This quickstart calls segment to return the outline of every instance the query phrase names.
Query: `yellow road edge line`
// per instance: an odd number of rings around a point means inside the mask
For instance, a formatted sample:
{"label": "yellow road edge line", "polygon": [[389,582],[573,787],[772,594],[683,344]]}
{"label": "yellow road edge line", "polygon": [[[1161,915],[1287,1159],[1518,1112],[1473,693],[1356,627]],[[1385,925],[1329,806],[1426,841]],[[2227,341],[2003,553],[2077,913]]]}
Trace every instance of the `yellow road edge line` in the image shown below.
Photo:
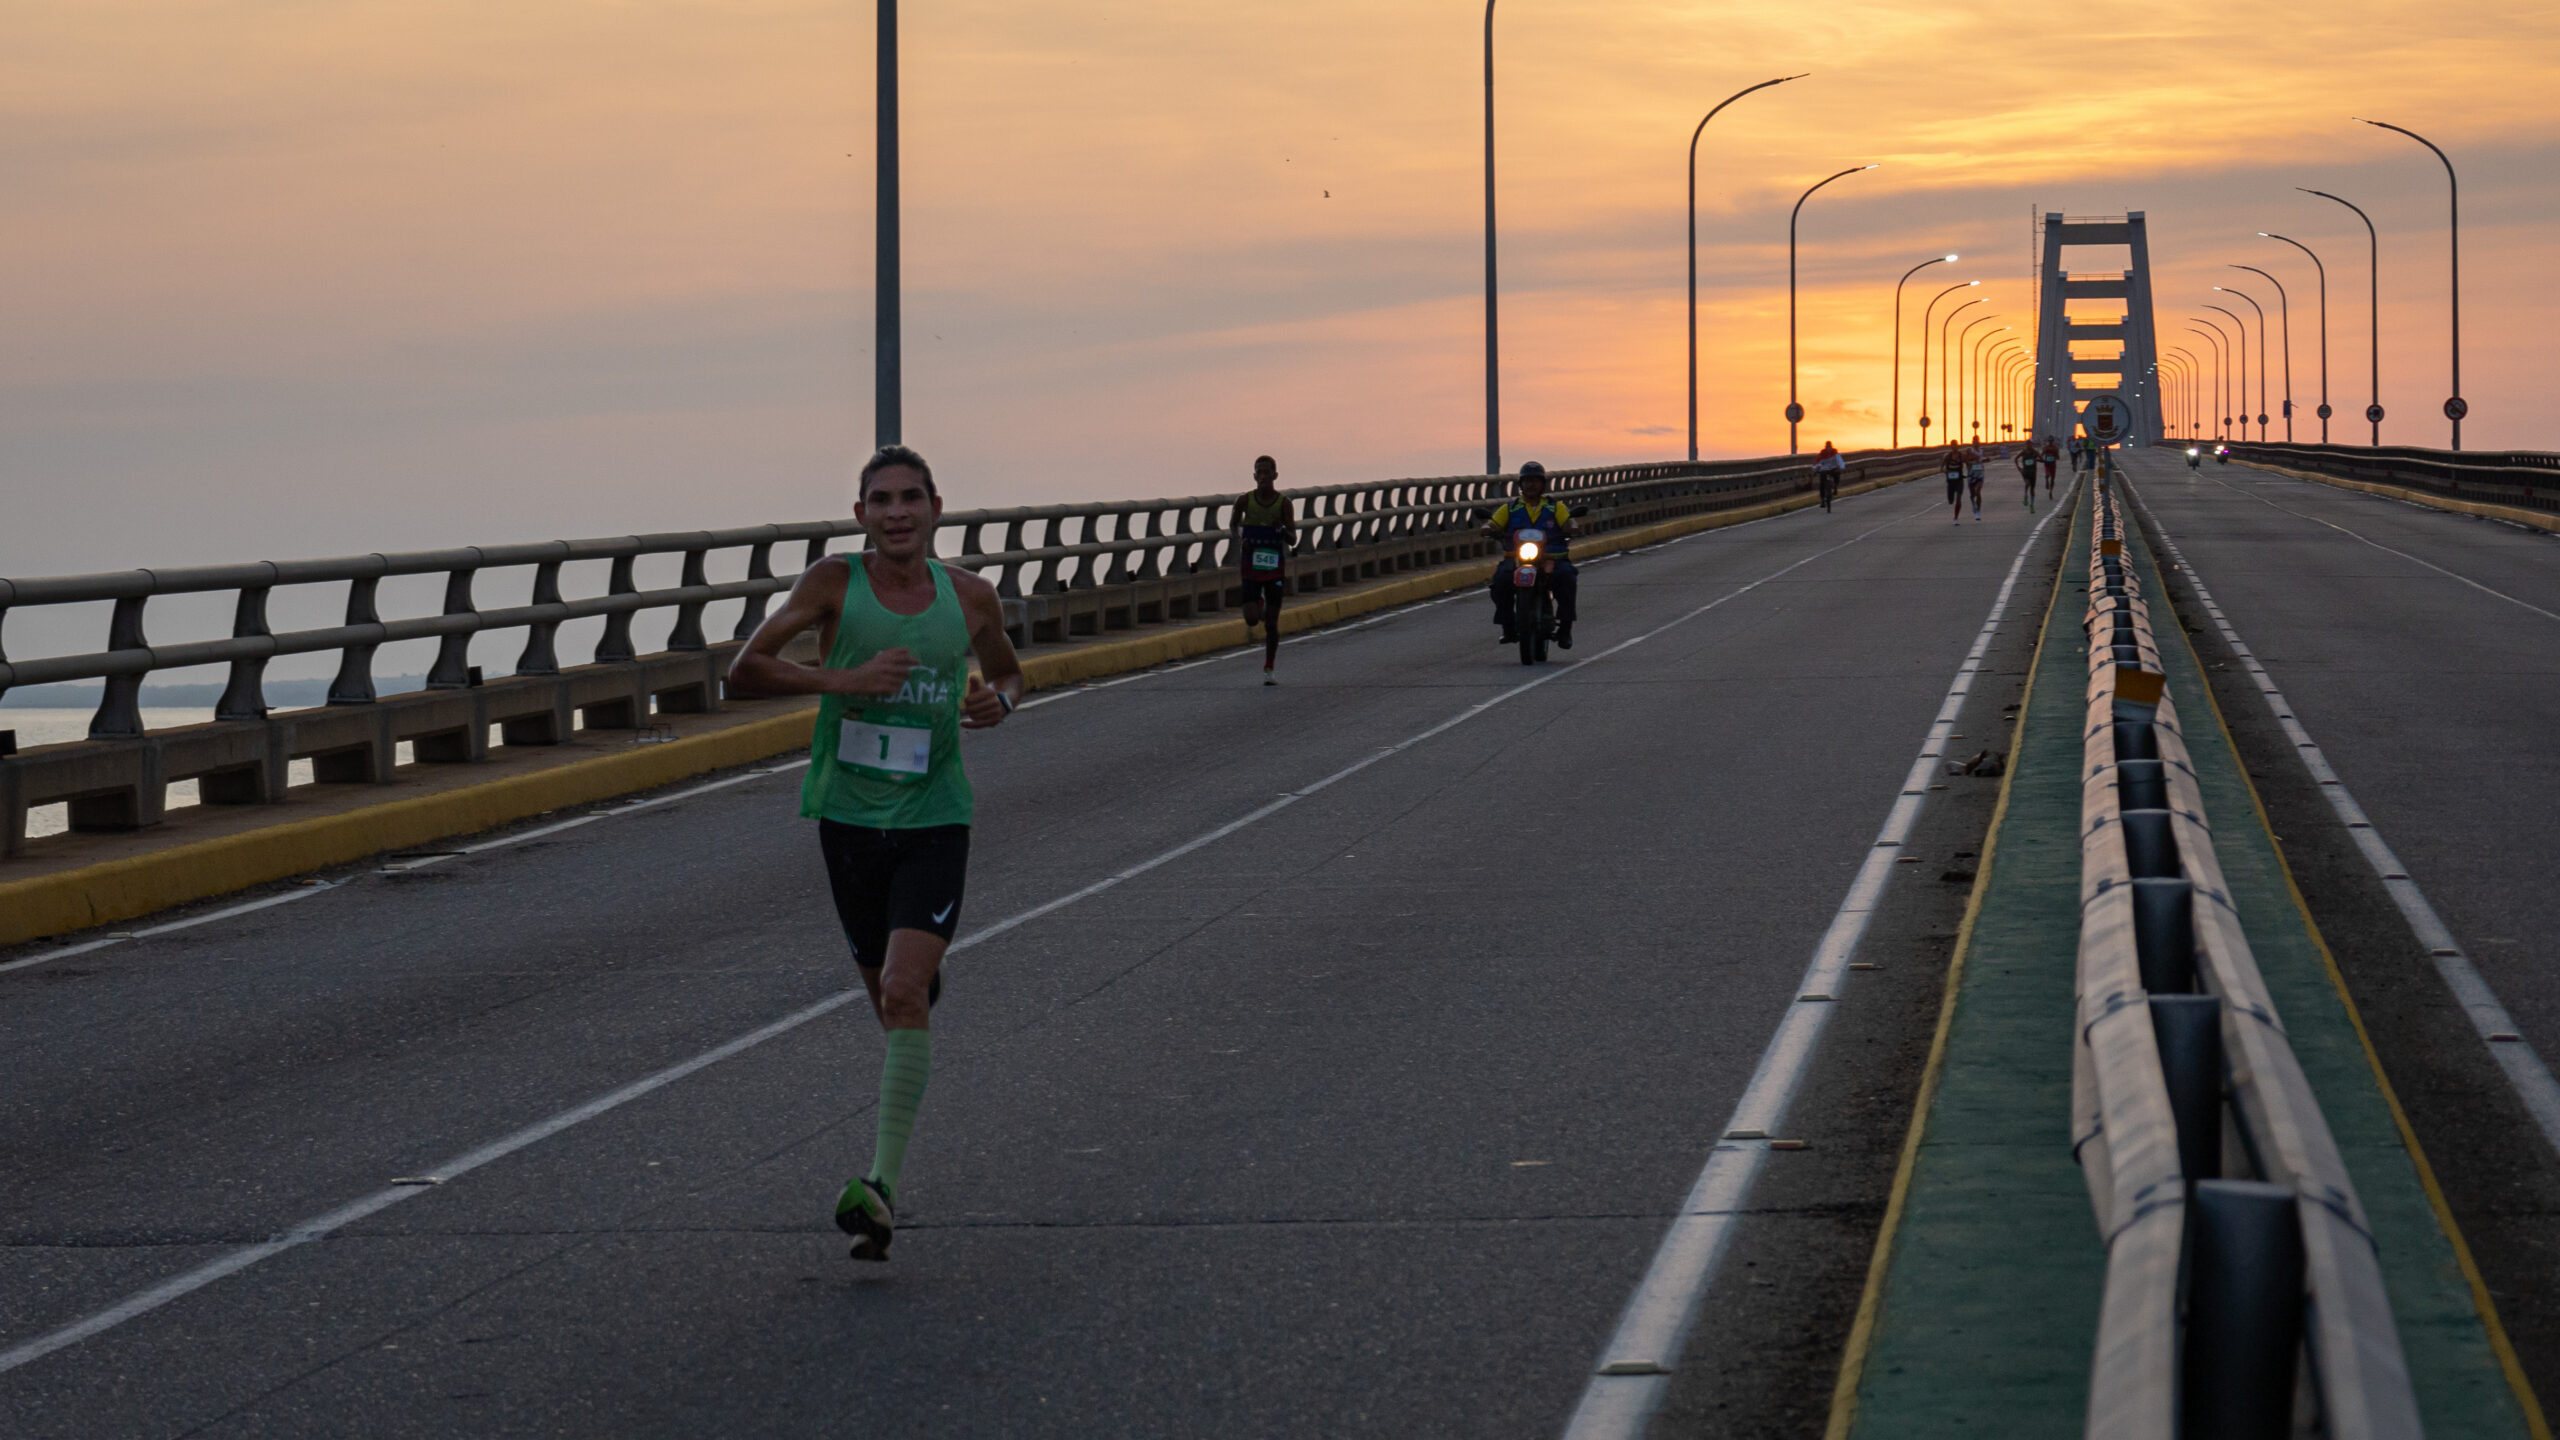
{"label": "yellow road edge line", "polygon": [[2261,470],[2412,503],[2434,509],[2503,520],[2560,533],[2560,516],[2487,502],[2466,501],[2402,487],[2301,470],[2243,459],[2242,464]]}
{"label": "yellow road edge line", "polygon": [[[1976,921],[1994,871],[1997,842],[2018,769],[2019,747],[2064,574],[2059,561],[2011,736],[2008,763],[1987,832],[1983,852],[1953,950],[1931,1044],[1866,1279],[1835,1385],[1825,1440],[1847,1440],[1855,1421],[1858,1389],[1880,1309],[1882,1291],[1943,1062],[1957,1002],[1958,990]],[[2064,531],[2064,552],[2067,556],[2073,532]]]}
{"label": "yellow road edge line", "polygon": [[[2349,1019],[2433,1211],[2451,1243],[2496,1356],[2523,1411],[2531,1440],[2555,1440],[2544,1412],[2517,1355],[2465,1237],[2436,1178],[2433,1168],[2398,1098],[2335,957],[2294,878],[2281,838],[2276,835],[2254,781],[2240,764],[2241,777],[2260,827],[2270,841],[2288,892],[2321,957],[2326,972]],[[2165,581],[2159,599],[2179,621],[2179,634],[2201,676],[2207,673]],[[2236,762],[2239,750],[2207,678],[2204,695]]]}
{"label": "yellow road edge line", "polygon": [[[806,745],[811,705],[788,712],[630,752],[609,754],[324,816],[293,820],[29,879],[0,882],[0,946],[12,945],[133,918],[402,848],[489,829],[578,804],[592,803],[783,754]],[[1221,619],[1023,660],[1027,689],[1047,689],[1241,646],[1248,638],[1241,619]],[[1297,633],[1479,584],[1490,568],[1469,560],[1282,609],[1282,633]],[[1810,494],[1665,521],[1586,542],[1584,555],[1603,555],[1774,516],[1819,503]],[[1909,477],[1844,486],[1841,495],[1860,494],[1906,482]]]}

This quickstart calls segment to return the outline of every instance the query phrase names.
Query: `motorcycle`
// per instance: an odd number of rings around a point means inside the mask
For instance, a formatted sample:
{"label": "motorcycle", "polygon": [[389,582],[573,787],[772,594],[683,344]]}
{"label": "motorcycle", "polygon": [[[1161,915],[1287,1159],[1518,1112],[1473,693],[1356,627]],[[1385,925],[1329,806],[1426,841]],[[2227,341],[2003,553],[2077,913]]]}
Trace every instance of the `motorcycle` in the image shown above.
{"label": "motorcycle", "polygon": [[2186,458],[2191,470],[2195,470],[2200,468],[2201,451],[2198,447],[2190,446],[2185,449]]}
{"label": "motorcycle", "polygon": [[2217,444],[2214,453],[2218,464],[2227,465],[2229,461],[2229,447],[2224,444]]}
{"label": "motorcycle", "polygon": [[1544,662],[1557,627],[1556,605],[1549,578],[1554,562],[1542,530],[1531,528],[1518,531],[1513,540],[1511,554],[1513,595],[1512,614],[1522,665]]}

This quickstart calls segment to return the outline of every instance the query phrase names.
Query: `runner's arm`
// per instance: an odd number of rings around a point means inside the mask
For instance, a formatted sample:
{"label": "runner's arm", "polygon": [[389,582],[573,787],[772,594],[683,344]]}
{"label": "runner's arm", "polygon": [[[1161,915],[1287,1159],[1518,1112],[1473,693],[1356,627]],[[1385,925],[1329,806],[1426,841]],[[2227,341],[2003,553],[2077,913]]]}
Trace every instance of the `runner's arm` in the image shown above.
{"label": "runner's arm", "polygon": [[1020,702],[1027,682],[1004,624],[1001,601],[991,583],[971,573],[954,569],[946,571],[969,624],[971,643],[982,673],[973,675],[962,702],[962,726],[971,729],[987,729],[1001,723]]}
{"label": "runner's arm", "polygon": [[902,647],[880,652],[860,667],[844,670],[808,665],[784,658],[780,652],[802,633],[817,627],[823,644],[831,639],[831,621],[841,612],[852,563],[842,556],[827,556],[810,567],[795,584],[781,607],[764,621],[734,659],[727,677],[727,693],[743,698],[813,694],[894,695],[914,662],[911,653]]}

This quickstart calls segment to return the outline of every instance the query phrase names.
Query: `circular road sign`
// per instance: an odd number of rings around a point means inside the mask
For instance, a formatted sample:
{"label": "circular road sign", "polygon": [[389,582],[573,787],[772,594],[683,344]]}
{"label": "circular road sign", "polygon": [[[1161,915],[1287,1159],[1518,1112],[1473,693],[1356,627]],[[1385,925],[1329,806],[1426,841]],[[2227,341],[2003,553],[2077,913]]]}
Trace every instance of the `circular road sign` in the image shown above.
{"label": "circular road sign", "polygon": [[2318,408],[2316,412],[2319,419],[2326,420],[2332,418],[2334,412],[2331,406],[2324,402]]}
{"label": "circular road sign", "polygon": [[1801,422],[1805,413],[1803,407],[1798,403],[1791,401],[1785,410],[1785,418],[1792,424]]}
{"label": "circular road sign", "polygon": [[2443,410],[2448,419],[2456,421],[2464,419],[2467,415],[2467,402],[2459,396],[2450,398],[2444,403]]}
{"label": "circular road sign", "polygon": [[1925,413],[1918,417],[1918,424],[1924,430],[1933,423],[1932,418]]}
{"label": "circular road sign", "polygon": [[2256,423],[2263,429],[2269,422],[2269,416],[2262,411],[2256,417]]}
{"label": "circular road sign", "polygon": [[2377,403],[2368,405],[2365,411],[2365,417],[2369,423],[2378,423],[2386,416],[2383,408]]}
{"label": "circular road sign", "polygon": [[2131,409],[2119,396],[2101,395],[2089,401],[2081,417],[2090,437],[2102,443],[2111,443],[2124,439],[2131,429]]}

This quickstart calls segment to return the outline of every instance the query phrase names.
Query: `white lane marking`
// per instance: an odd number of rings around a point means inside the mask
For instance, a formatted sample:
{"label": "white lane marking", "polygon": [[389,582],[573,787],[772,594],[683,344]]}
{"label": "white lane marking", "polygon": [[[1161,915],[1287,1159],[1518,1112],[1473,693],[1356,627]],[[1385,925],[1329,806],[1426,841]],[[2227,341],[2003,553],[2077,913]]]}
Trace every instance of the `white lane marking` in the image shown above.
{"label": "white lane marking", "polygon": [[[511,846],[592,823],[653,808],[808,765],[806,757],[779,765],[724,778],[664,795],[645,798],[611,810],[587,814],[408,861],[376,873],[405,873],[428,868],[446,861]],[[0,964],[0,975],[127,943],[187,929],[327,893],[352,882],[343,880],[315,882],[284,892],[194,916],[87,941]]]}
{"label": "white lane marking", "polygon": [[347,881],[321,882],[191,917],[101,938],[0,964],[0,973],[8,973],[137,940],[182,930],[293,902],[337,888]]}
{"label": "white lane marking", "polygon": [[[2277,510],[2341,532],[2366,545],[2427,568],[2481,592],[2550,619],[2560,620],[2560,614],[2534,605],[2407,552],[2377,542],[2346,526],[2287,507],[2214,477],[2216,483]],[[2445,514],[2430,507],[2416,506],[2433,514]]]}
{"label": "white lane marking", "polygon": [[[1615,646],[1512,687],[1394,745],[1385,747],[1248,813],[1137,864],[955,940],[946,953],[957,953],[1110,889],[1214,843],[1529,692],[1631,648],[1924,511],[1916,511],[1885,522],[1782,567]],[[442,1185],[393,1184],[300,1223],[264,1242],[235,1249],[79,1320],[0,1352],[2,1374],[127,1322],[226,1277]],[[612,1110],[867,996],[858,987],[840,991],[760,1028],[420,1173],[443,1183]],[[595,817],[581,817],[513,840],[570,827]]]}
{"label": "white lane marking", "polygon": [[[2136,490],[2135,499],[2162,538],[2166,550],[2241,663],[2348,834],[2392,898],[2489,1052],[2555,1152],[2560,1154],[2560,1084],[2483,976],[2479,974],[2405,865],[2397,857],[2297,718],[2293,706],[2230,622],[2166,528]],[[2497,1041],[2498,1034],[2519,1037]]]}
{"label": "white lane marking", "polygon": [[1643,1435],[1666,1393],[1704,1299],[1770,1150],[1766,1136],[1776,1135],[1810,1066],[1824,1028],[1839,1006],[1808,997],[1836,997],[1925,799],[1927,783],[1942,764],[1946,741],[2014,594],[2029,551],[2054,516],[2066,512],[2078,486],[2076,479],[2026,536],[1873,844],[1794,992],[1801,999],[1789,1004],[1722,1132],[1727,1138],[1714,1145],[1603,1350],[1565,1432],[1567,1440],[1632,1440]]}

